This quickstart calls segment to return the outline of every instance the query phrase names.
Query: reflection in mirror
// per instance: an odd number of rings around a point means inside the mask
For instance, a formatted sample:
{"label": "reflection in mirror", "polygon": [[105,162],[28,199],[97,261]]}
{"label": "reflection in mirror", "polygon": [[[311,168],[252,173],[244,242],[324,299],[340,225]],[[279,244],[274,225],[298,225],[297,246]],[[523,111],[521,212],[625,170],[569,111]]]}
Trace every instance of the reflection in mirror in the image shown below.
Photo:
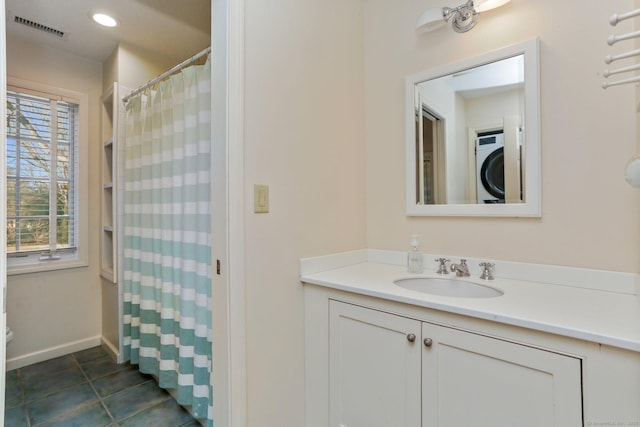
{"label": "reflection in mirror", "polygon": [[407,195],[408,215],[462,215],[539,216],[539,165],[537,39],[471,60],[418,74],[407,79],[408,116],[407,137]]}
{"label": "reflection in mirror", "polygon": [[416,200],[418,204],[437,204],[446,203],[446,165],[444,160],[445,146],[444,119],[431,111],[427,106],[423,104],[422,111],[422,118],[418,120],[418,114],[416,109],[416,176],[417,188]]}
{"label": "reflection in mirror", "polygon": [[[419,183],[416,203],[423,204],[506,203],[521,203],[523,199],[520,164],[523,141],[522,134],[524,103],[524,55],[517,56],[416,84],[415,88],[417,104],[416,113],[416,148],[417,152],[416,177]],[[445,117],[453,118],[452,122],[466,125],[447,128]],[[421,109],[422,115],[417,117]],[[440,116],[437,111],[444,112]]]}

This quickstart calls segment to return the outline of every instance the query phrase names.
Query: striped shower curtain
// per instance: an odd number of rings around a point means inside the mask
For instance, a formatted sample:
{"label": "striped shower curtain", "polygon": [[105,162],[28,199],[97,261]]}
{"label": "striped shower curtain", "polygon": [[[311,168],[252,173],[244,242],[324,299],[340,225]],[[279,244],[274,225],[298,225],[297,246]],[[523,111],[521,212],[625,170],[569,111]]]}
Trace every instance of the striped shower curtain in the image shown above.
{"label": "striped shower curtain", "polygon": [[210,144],[210,64],[208,60],[205,65],[193,65],[161,83],[156,90],[132,97],[126,105],[126,129],[124,153],[123,237],[123,300],[124,324],[123,339],[125,360],[138,365],[140,371],[157,377],[160,387],[177,390],[177,399],[180,404],[191,406],[195,417],[212,421],[212,389],[210,385],[212,366],[211,319]]}

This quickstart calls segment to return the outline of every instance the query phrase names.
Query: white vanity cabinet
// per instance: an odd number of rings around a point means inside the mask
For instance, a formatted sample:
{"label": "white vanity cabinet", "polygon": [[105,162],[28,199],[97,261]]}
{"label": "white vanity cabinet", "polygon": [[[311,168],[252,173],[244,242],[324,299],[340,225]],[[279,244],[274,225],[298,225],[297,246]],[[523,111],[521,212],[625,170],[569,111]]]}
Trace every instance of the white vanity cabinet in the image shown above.
{"label": "white vanity cabinet", "polygon": [[[514,263],[501,265],[501,271],[510,271],[514,278],[498,278],[490,285],[504,292],[501,296],[490,298],[445,297],[407,289],[395,284],[400,279],[409,277],[404,264],[407,254],[368,249],[300,260],[300,278],[304,288],[305,326],[305,427],[493,427],[508,426],[563,427],[603,425],[640,426],[640,290],[637,286],[640,275]],[[443,279],[433,271],[425,271],[425,277]],[[480,284],[486,283],[472,277],[468,281]],[[531,281],[534,276],[548,281]]]}
{"label": "white vanity cabinet", "polygon": [[420,426],[421,414],[421,347],[420,343],[421,323],[415,320],[339,302],[330,301],[330,334],[329,339],[330,357],[330,426],[357,427],[405,427]]}
{"label": "white vanity cabinet", "polygon": [[449,427],[472,426],[567,427],[583,425],[581,359],[567,355],[434,323],[329,299],[328,345],[329,427]]}
{"label": "white vanity cabinet", "polygon": [[552,426],[561,427],[582,426],[582,389],[581,360],[573,357],[494,338],[423,322],[422,393],[423,427],[490,426],[494,427],[509,426],[527,427]]}

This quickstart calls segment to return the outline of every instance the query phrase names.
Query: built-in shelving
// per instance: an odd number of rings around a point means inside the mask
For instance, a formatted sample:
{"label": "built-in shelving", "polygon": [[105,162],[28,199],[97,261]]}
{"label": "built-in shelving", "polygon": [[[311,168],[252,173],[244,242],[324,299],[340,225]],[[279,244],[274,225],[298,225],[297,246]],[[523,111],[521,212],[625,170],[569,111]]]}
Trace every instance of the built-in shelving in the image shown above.
{"label": "built-in shelving", "polygon": [[119,87],[118,83],[114,83],[112,87],[101,97],[101,135],[102,141],[101,164],[101,185],[102,189],[101,200],[101,264],[100,273],[103,278],[117,284],[117,221],[118,217],[117,188],[117,146],[123,136],[122,125],[123,106],[121,100],[124,88]]}

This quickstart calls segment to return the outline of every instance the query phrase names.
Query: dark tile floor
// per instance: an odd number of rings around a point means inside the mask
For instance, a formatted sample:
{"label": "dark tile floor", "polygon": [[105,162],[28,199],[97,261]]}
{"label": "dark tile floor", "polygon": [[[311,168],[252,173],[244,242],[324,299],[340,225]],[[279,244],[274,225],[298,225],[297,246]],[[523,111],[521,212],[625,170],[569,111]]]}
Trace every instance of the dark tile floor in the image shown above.
{"label": "dark tile floor", "polygon": [[19,369],[6,373],[5,427],[42,427],[46,426],[75,427],[131,427],[135,426],[200,427],[199,423],[165,391],[159,388],[152,377],[140,373],[135,367],[128,364],[117,365],[100,346]]}

